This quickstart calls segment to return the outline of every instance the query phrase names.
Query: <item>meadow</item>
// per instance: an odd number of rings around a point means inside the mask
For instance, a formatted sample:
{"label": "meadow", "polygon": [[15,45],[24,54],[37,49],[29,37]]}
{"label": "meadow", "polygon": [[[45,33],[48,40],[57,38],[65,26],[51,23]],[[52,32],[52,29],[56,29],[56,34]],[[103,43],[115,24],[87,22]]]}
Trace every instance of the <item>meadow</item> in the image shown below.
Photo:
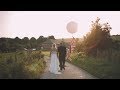
{"label": "meadow", "polygon": [[0,53],[0,79],[39,79],[44,70],[45,66],[44,55],[41,51],[17,51],[19,52],[4,53]]}
{"label": "meadow", "polygon": [[70,55],[71,61],[68,61],[71,63],[79,67],[93,75],[98,78],[103,79],[116,79],[120,78],[120,51],[112,50],[112,51],[110,54],[109,51],[105,51],[102,53],[101,53],[96,57],[88,56],[83,53],[78,53],[76,52],[75,54],[75,52]]}

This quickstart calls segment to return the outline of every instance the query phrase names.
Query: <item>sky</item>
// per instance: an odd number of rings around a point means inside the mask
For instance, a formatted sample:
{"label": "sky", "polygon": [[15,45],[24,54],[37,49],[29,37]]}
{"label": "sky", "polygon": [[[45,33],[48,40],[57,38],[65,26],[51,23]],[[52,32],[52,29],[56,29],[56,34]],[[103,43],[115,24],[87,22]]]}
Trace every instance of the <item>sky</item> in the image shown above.
{"label": "sky", "polygon": [[[98,16],[100,18],[100,22],[103,23],[108,22],[112,28],[111,33],[111,35],[120,34],[120,11],[0,11],[0,37],[8,37],[13,38],[17,37],[21,38],[26,37],[30,37],[28,38],[35,37],[36,39],[41,35],[45,37],[52,35],[56,38],[70,38],[73,36],[76,38],[81,38],[89,32],[90,30],[91,21],[95,21]],[[71,21],[73,21],[77,23],[78,25],[77,32],[73,34],[69,33],[66,28],[67,24]]]}

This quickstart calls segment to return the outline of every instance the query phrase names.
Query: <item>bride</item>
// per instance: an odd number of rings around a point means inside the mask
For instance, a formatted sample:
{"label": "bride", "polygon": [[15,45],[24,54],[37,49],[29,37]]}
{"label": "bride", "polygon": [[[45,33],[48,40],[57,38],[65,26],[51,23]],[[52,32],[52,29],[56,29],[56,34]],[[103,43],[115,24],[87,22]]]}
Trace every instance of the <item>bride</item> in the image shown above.
{"label": "bride", "polygon": [[59,72],[59,61],[57,55],[57,49],[56,44],[53,44],[51,49],[50,56],[50,62],[51,60],[50,65],[49,71],[52,73],[57,74],[61,74],[61,72]]}

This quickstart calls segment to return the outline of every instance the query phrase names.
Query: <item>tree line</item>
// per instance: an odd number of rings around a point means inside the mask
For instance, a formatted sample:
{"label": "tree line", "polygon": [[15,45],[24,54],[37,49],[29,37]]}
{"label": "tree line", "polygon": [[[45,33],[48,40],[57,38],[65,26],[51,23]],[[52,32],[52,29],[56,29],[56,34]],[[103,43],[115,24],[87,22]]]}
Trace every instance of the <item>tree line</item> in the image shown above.
{"label": "tree line", "polygon": [[30,39],[27,37],[25,37],[21,39],[19,37],[11,38],[2,38],[4,37],[0,38],[0,52],[14,52],[19,50],[30,49],[36,48],[36,49],[40,50],[41,46],[41,44],[47,40],[48,39],[54,39],[56,38],[52,35],[47,37],[41,36],[37,39],[35,37],[31,37]]}

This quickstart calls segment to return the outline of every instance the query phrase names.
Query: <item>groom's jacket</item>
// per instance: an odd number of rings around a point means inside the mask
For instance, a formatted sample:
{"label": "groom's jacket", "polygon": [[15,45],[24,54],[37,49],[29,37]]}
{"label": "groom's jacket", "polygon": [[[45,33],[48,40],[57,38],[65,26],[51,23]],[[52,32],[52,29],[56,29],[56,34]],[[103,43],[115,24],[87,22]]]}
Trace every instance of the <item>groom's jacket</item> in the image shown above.
{"label": "groom's jacket", "polygon": [[64,46],[59,46],[58,49],[59,57],[62,56],[66,56],[66,47]]}

